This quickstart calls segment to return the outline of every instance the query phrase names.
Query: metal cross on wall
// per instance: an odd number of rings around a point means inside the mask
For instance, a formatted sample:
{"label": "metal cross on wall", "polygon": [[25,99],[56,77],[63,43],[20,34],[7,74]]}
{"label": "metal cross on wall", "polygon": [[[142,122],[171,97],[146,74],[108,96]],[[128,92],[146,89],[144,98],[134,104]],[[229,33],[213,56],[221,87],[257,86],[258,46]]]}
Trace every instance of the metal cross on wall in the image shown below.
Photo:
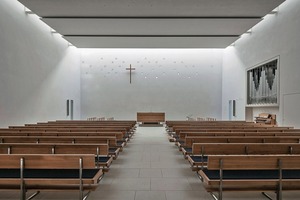
{"label": "metal cross on wall", "polygon": [[130,85],[131,83],[132,71],[136,69],[134,68],[132,68],[130,63],[130,68],[127,68],[125,69],[130,71]]}

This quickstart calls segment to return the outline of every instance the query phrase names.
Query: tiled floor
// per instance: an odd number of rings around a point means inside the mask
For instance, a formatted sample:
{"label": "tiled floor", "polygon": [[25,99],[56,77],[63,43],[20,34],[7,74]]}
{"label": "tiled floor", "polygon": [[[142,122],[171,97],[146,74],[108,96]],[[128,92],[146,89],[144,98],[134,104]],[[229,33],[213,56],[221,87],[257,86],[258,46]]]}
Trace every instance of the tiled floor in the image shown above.
{"label": "tiled floor", "polygon": [[[201,182],[193,171],[192,172],[187,161],[183,157],[174,144],[169,142],[164,127],[138,127],[137,131],[124,150],[111,166],[110,172],[106,174],[102,180],[98,189],[90,194],[88,200],[197,200],[213,200],[213,198],[205,191]],[[54,200],[78,199],[78,192],[43,192],[34,199]],[[227,200],[232,199],[238,200],[242,199],[253,200],[267,200],[258,192],[244,192],[240,193],[225,193],[223,199]],[[0,199],[19,199],[19,192],[6,192],[0,191]],[[300,192],[284,192],[284,199],[295,200],[300,198]],[[270,193],[272,197],[275,194]]]}

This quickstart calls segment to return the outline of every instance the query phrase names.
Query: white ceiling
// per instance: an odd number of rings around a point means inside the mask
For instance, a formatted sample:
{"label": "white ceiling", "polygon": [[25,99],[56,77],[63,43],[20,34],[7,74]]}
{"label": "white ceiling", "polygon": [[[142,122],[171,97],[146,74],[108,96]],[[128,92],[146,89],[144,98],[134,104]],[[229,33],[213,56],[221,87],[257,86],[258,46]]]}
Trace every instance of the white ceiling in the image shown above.
{"label": "white ceiling", "polygon": [[275,8],[281,4],[284,0],[18,0],[28,8],[41,17],[43,21],[66,38],[71,43],[75,46],[81,48],[224,48],[230,45],[244,33],[260,21],[262,17],[269,13]]}

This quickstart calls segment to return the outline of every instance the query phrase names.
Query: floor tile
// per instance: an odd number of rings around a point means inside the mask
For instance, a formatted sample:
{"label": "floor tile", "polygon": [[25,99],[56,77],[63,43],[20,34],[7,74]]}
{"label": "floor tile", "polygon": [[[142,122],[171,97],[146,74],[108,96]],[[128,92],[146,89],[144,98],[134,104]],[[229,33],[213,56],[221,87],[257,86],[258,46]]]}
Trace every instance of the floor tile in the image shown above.
{"label": "floor tile", "polygon": [[183,178],[151,178],[151,190],[192,190],[192,189],[187,179]]}
{"label": "floor tile", "polygon": [[148,169],[140,169],[140,172],[139,177],[143,177],[156,178],[160,178],[162,177],[162,173],[161,169],[154,169],[150,168]]}
{"label": "floor tile", "polygon": [[135,196],[135,191],[124,191],[116,190],[114,191],[104,191],[92,192],[88,198],[88,200],[134,200]]}
{"label": "floor tile", "polygon": [[136,193],[135,200],[166,200],[166,195],[164,191],[137,191]]}
{"label": "floor tile", "polygon": [[195,191],[166,191],[166,194],[167,200],[211,200],[213,199],[209,194],[205,192]]}
{"label": "floor tile", "polygon": [[150,178],[116,178],[118,179],[114,179],[111,185],[111,186],[113,189],[114,190],[150,190]]}

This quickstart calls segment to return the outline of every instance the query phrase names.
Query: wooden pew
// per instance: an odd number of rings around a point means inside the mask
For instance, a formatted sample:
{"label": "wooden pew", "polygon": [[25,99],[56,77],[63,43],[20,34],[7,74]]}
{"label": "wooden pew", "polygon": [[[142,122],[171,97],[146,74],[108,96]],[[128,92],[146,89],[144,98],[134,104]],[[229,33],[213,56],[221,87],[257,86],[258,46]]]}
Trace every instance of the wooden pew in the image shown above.
{"label": "wooden pew", "polygon": [[129,140],[133,133],[131,132],[126,131],[125,128],[120,128],[114,127],[110,128],[106,127],[97,127],[99,128],[93,127],[45,127],[16,127],[14,128],[4,129],[0,129],[0,133],[15,132],[37,133],[50,133],[57,132],[57,133],[61,132],[65,133],[69,132],[70,133],[80,133],[84,134],[89,133],[112,133],[112,132],[116,133],[120,133],[124,134],[122,140],[127,141]]}
{"label": "wooden pew", "polygon": [[212,136],[213,137],[206,136],[202,136],[204,137],[197,136],[199,137],[186,137],[184,145],[180,146],[181,149],[180,149],[183,153],[185,157],[192,152],[192,147],[193,143],[299,143],[300,141],[300,136],[246,136],[248,137],[242,136],[229,136],[225,137],[225,136],[216,137]]}
{"label": "wooden pew", "polygon": [[101,168],[106,172],[108,171],[114,157],[109,156],[108,145],[106,144],[41,144],[19,143],[6,143],[4,144],[0,144],[0,154],[95,154],[95,161],[96,167]]}
{"label": "wooden pew", "polygon": [[268,132],[214,132],[204,132],[206,133],[198,132],[193,133],[187,132],[181,132],[180,135],[179,139],[177,139],[174,144],[180,147],[183,142],[184,144],[186,136],[187,137],[201,137],[205,136],[214,137],[219,137],[224,136],[228,137],[237,136],[242,137],[242,136],[246,137],[253,136],[300,136],[300,131],[298,132],[287,132],[283,133],[281,132],[272,131]]}
{"label": "wooden pew", "polygon": [[63,136],[59,137],[55,136],[1,136],[0,139],[0,143],[48,143],[57,144],[61,143],[82,144],[108,144],[109,146],[109,154],[113,156],[118,156],[119,153],[123,147],[117,144],[117,142],[116,137],[100,136],[92,136],[88,137],[78,136]]}
{"label": "wooden pew", "polygon": [[[222,200],[223,195],[223,191],[273,191],[277,193],[277,200],[282,200],[282,190],[300,190],[300,155],[254,155],[249,156],[235,155],[231,155],[215,156],[208,156],[208,162],[207,169],[200,170],[198,173],[203,179],[205,189],[213,195],[215,199]],[[212,193],[218,191],[218,198]]]}
{"label": "wooden pew", "polygon": [[186,137],[185,146],[191,148],[193,143],[299,143],[300,140],[300,136],[246,136],[248,137],[242,136],[223,136],[217,137],[211,136],[213,137],[207,136],[200,136],[196,137]]}
{"label": "wooden pew", "polygon": [[[0,189],[9,190],[9,189],[20,190],[20,200],[26,200],[26,192],[30,190],[39,190],[32,196],[36,196],[40,190],[79,190],[79,199],[83,199],[87,197],[90,192],[96,189],[103,174],[102,169],[95,169],[95,158],[93,154],[77,155],[35,155],[18,154],[14,155],[0,155]],[[88,191],[88,193],[84,195],[84,191]]]}
{"label": "wooden pew", "polygon": [[274,132],[281,133],[286,132],[290,133],[291,132],[300,132],[300,129],[294,129],[290,127],[271,127],[267,128],[263,127],[262,128],[252,127],[245,128],[241,129],[242,128],[226,127],[227,128],[221,127],[211,127],[209,128],[202,129],[200,128],[191,128],[179,129],[174,132],[170,134],[170,141],[171,139],[175,141],[181,140],[180,139],[180,135],[182,132],[195,133],[195,134],[200,133],[209,133],[211,132],[216,133],[221,132],[219,133],[232,132],[245,132],[249,133],[251,132],[255,133]]}
{"label": "wooden pew", "polygon": [[186,156],[189,162],[193,171],[197,171],[207,166],[207,156],[210,155],[262,155],[267,154],[265,155],[278,154],[300,154],[300,144],[290,143],[194,143],[192,147],[192,154]]}
{"label": "wooden pew", "polygon": [[204,132],[206,133],[200,132],[180,132],[179,137],[179,141],[183,141],[187,136],[191,137],[198,136],[299,136],[300,134],[300,129],[299,132],[284,132],[278,131],[280,132],[275,131],[263,132]]}
{"label": "wooden pew", "polygon": [[9,129],[6,131],[0,132],[0,137],[3,136],[59,136],[57,137],[66,136],[84,136],[88,137],[93,136],[105,136],[116,137],[118,143],[125,143],[121,145],[123,146],[126,146],[127,141],[128,143],[128,138],[125,137],[125,133],[123,132],[63,132],[55,131],[51,132],[35,131],[23,131],[21,132]]}

